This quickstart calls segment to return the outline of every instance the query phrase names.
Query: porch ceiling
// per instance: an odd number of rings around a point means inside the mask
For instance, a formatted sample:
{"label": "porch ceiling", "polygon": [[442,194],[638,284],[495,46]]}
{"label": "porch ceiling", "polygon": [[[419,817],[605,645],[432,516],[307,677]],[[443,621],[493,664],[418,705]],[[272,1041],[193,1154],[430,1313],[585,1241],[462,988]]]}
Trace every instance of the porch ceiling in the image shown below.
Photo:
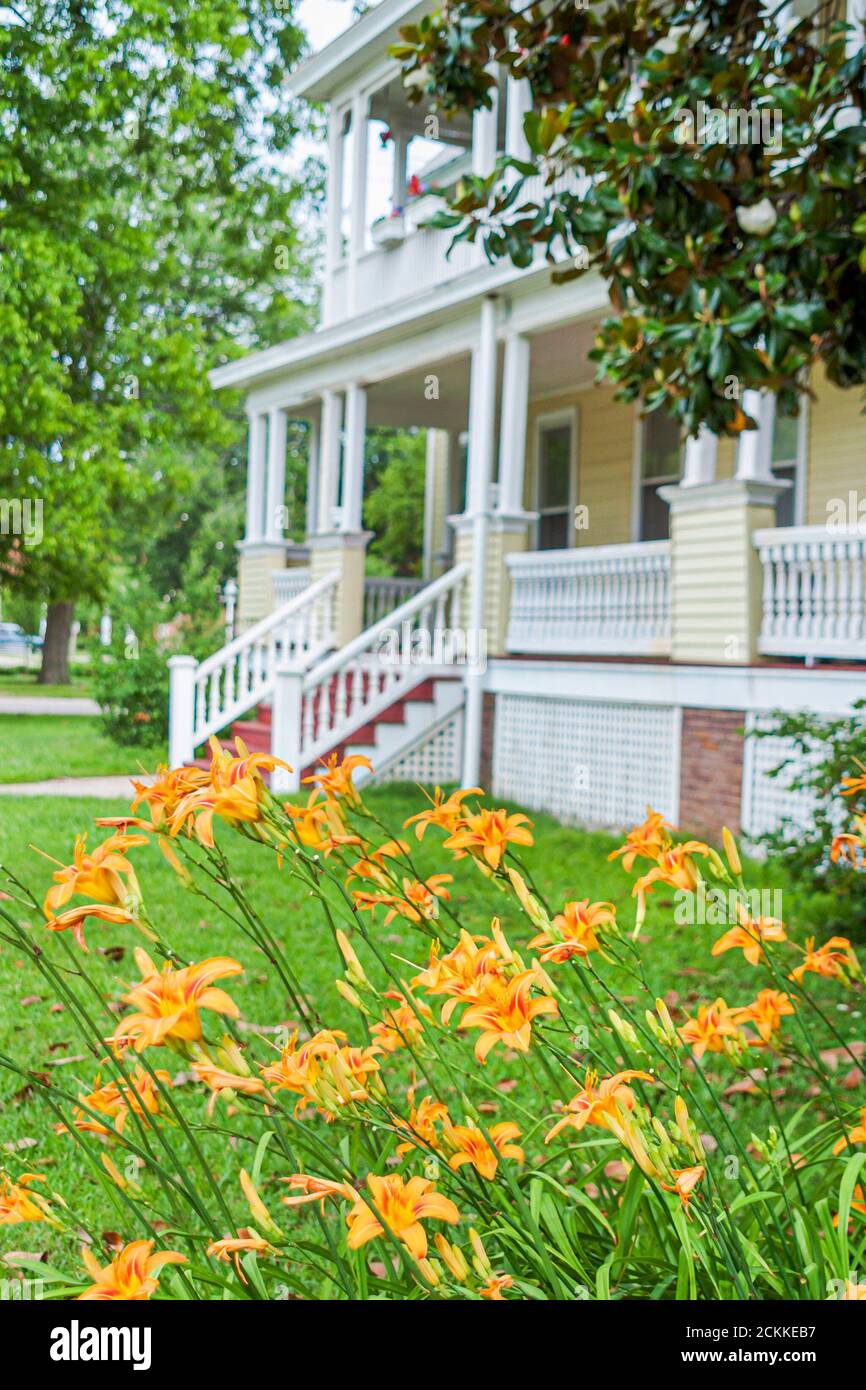
{"label": "porch ceiling", "polygon": [[538,396],[564,392],[590,384],[594,378],[594,365],[587,357],[593,345],[595,323],[585,320],[570,322],[532,336],[530,358],[530,396]]}

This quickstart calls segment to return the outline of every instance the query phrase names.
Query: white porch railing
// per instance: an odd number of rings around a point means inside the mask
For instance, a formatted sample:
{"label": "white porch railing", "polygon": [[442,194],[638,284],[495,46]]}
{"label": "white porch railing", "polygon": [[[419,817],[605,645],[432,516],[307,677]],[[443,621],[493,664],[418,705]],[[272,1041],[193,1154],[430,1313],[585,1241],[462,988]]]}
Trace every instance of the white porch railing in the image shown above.
{"label": "white porch railing", "polygon": [[274,570],[271,575],[272,591],[275,608],[282,606],[290,601],[307,588],[310,582],[310,569],[305,567],[296,567],[279,570]]}
{"label": "white porch railing", "polygon": [[294,768],[292,777],[276,774],[273,784],[283,790],[297,790],[301,771],[332,751],[394,702],[433,673],[451,667],[455,654],[469,647],[462,623],[466,607],[464,591],[468,567],[459,565],[425,587],[343,647],[308,670],[280,668],[272,717],[273,750]]}
{"label": "white porch railing", "polygon": [[831,531],[825,526],[761,529],[752,535],[763,569],[763,615],[757,649],[765,655],[866,659],[866,533],[855,529]]}
{"label": "white porch railing", "polygon": [[398,606],[410,598],[423,587],[424,580],[411,578],[367,577],[364,586],[364,605],[363,624],[365,629],[371,626],[390,613]]}
{"label": "white porch railing", "polygon": [[289,663],[297,669],[306,669],[333,646],[334,610],[339,574],[335,571],[308,587],[201,663],[189,656],[176,656],[169,659],[170,681],[169,758],[173,767],[189,762],[198,746],[275,692],[277,667]]}
{"label": "white porch railing", "polygon": [[660,541],[643,543],[515,554],[506,558],[511,581],[510,618],[506,643],[508,651],[537,654],[662,655],[670,654],[671,630],[670,575],[670,542]]}

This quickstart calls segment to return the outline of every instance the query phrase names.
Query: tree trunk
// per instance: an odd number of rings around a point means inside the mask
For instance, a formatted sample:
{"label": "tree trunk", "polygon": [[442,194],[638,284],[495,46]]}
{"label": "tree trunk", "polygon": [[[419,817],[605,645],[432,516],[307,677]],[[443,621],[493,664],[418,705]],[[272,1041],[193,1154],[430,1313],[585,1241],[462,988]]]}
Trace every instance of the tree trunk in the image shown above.
{"label": "tree trunk", "polygon": [[38,684],[68,684],[70,680],[69,669],[69,647],[74,609],[74,601],[53,602],[48,605],[46,627],[42,652],[42,663],[38,678]]}

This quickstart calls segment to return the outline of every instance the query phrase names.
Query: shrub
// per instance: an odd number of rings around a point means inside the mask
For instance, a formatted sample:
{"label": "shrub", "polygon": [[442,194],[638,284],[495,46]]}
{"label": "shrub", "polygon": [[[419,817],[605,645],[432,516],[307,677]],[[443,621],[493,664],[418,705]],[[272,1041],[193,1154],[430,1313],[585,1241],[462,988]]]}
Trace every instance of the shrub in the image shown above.
{"label": "shrub", "polygon": [[792,791],[806,790],[814,794],[815,806],[808,829],[786,818],[777,829],[757,837],[770,858],[782,867],[791,887],[803,889],[814,897],[808,909],[811,916],[826,927],[862,936],[866,915],[866,875],[858,873],[846,858],[833,859],[829,848],[846,810],[843,781],[866,765],[866,699],[855,702],[852,715],[836,719],[825,719],[810,713],[791,714],[776,710],[766,728],[754,730],[749,736],[758,738],[775,737],[791,739],[794,751],[771,770],[769,776],[782,779]]}
{"label": "shrub", "polygon": [[[328,761],[307,800],[283,804],[260,780],[275,759],[222,750],[214,739],[211,769],[174,769],[135,797],[151,817],[104,821],[109,838],[53,874],[40,931],[22,923],[39,905],[13,880],[15,897],[0,902],[0,938],[36,966],[78,1027],[99,1071],[77,1094],[66,1070],[48,1076],[10,1058],[0,1059],[44,1104],[117,1206],[119,1233],[94,1234],[81,1271],[16,1256],[17,1265],[35,1270],[53,1297],[507,1299],[804,1299],[864,1296],[856,1275],[866,1247],[866,1117],[821,1055],[828,1043],[856,1077],[863,1075],[863,1057],[838,1034],[833,1011],[844,993],[863,990],[860,964],[848,939],[793,941],[776,918],[753,917],[735,842],[726,832],[724,854],[699,841],[676,842],[661,816],[652,812],[613,855],[634,878],[634,922],[624,923],[607,902],[546,903],[523,858],[534,836],[527,817],[485,806],[477,790],[436,793],[396,838],[367,806],[351,780],[362,758]],[[658,889],[697,894],[706,881],[733,893],[736,913],[707,956],[741,951],[755,979],[742,999],[706,998],[669,1006],[645,985],[641,937],[647,900]],[[333,1006],[307,993],[303,964],[279,939],[283,906],[266,920],[231,870],[228,837],[234,832],[277,858],[290,892],[313,896],[340,971],[335,984],[352,1029],[333,1027]],[[181,960],[164,924],[151,919],[134,861],[149,838],[161,845],[184,887],[224,910],[237,935],[237,956]],[[76,1197],[31,1172],[1,1179],[0,1220],[53,1223],[62,1249],[77,1242]],[[241,1020],[231,984],[261,953],[278,973],[295,1014],[295,1026]],[[91,988],[86,950],[106,928],[146,939],[135,955],[138,977],[118,1001]],[[458,875],[481,874],[493,908],[486,932],[472,935],[460,921]],[[764,1098],[777,1120],[749,1141],[731,1121],[729,1095],[744,1091]],[[417,842],[440,836],[444,871],[423,878],[416,867]],[[798,1076],[813,1101],[783,1115],[776,1088]],[[833,847],[859,864],[866,846],[866,819]],[[395,950],[389,927],[396,917],[415,939]]]}
{"label": "shrub", "polygon": [[115,742],[126,747],[151,747],[166,742],[168,731],[169,678],[166,653],[146,638],[141,645],[114,644],[110,653],[94,665],[93,693],[100,706],[102,727]]}

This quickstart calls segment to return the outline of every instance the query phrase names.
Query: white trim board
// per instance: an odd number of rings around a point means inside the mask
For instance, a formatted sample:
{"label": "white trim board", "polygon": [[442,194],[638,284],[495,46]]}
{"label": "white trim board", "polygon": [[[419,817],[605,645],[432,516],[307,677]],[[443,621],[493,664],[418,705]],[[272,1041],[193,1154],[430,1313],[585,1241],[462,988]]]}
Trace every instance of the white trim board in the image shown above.
{"label": "white trim board", "polygon": [[638,663],[508,660],[492,658],[485,676],[486,692],[520,694],[557,699],[588,700],[622,703],[769,712],[775,709],[802,710],[837,716],[850,713],[853,701],[866,695],[866,671],[756,667],[687,666]]}

